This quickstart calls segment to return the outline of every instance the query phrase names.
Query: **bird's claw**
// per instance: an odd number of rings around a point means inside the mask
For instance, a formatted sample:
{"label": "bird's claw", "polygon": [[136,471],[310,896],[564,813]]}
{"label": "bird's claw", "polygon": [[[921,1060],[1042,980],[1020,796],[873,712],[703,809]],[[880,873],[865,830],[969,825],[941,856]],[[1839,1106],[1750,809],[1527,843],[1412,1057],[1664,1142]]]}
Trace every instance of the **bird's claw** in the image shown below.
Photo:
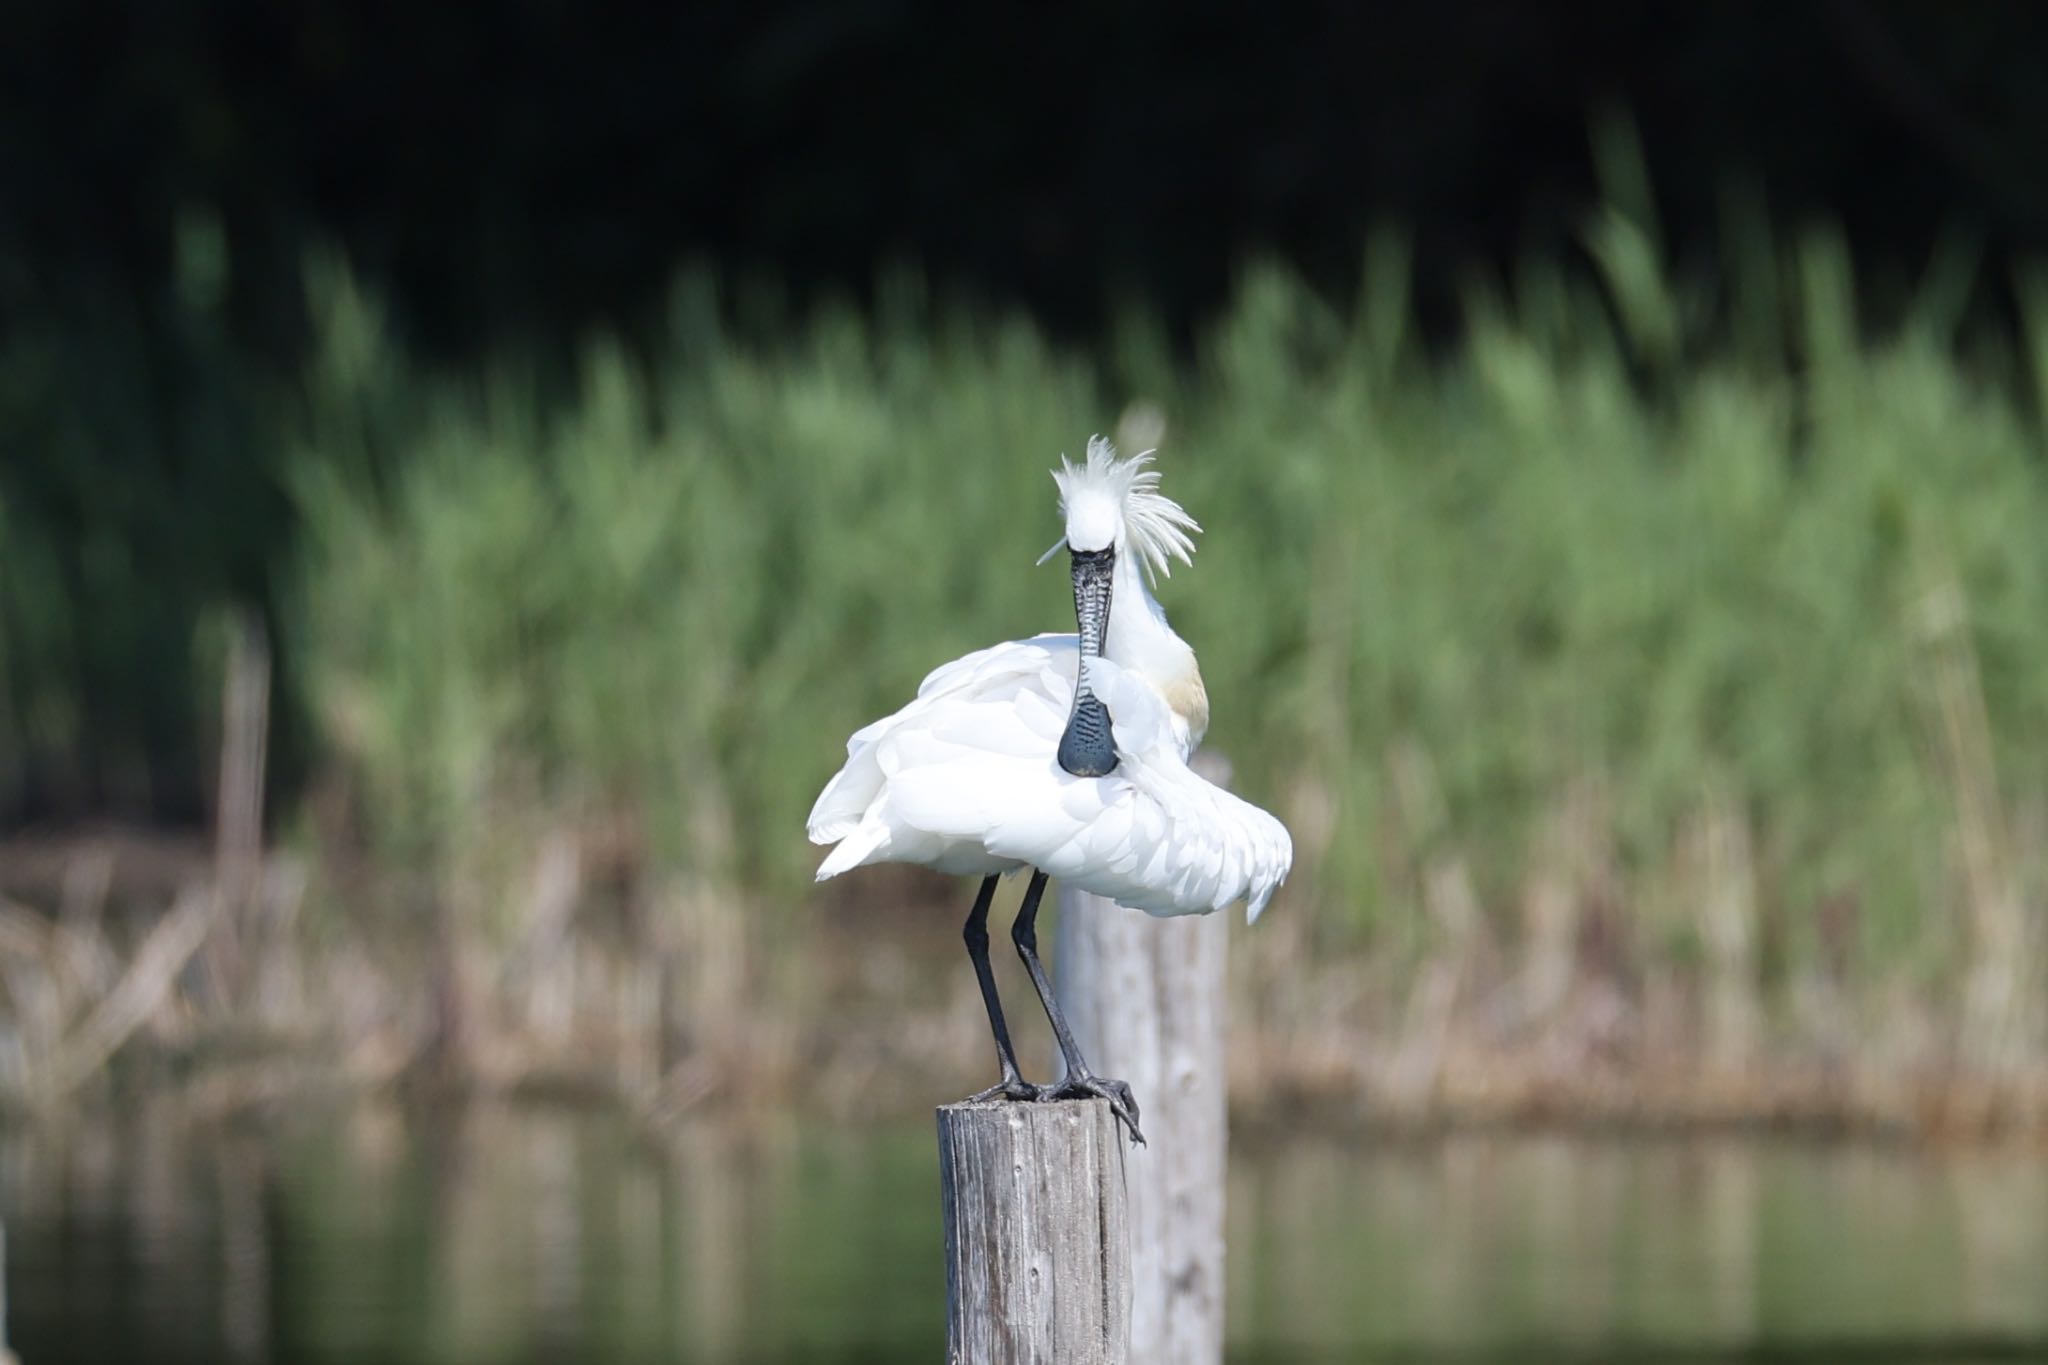
{"label": "bird's claw", "polygon": [[979,1103],[997,1100],[1007,1100],[1025,1102],[1035,1102],[1045,1098],[1048,1087],[1026,1081],[1016,1076],[1007,1076],[997,1083],[968,1097],[966,1103]]}
{"label": "bird's claw", "polygon": [[1083,1074],[1068,1076],[1057,1084],[1043,1085],[1027,1081],[1015,1076],[1006,1076],[995,1084],[967,1097],[966,1103],[980,1103],[999,1100],[1023,1102],[1051,1102],[1069,1099],[1101,1098],[1107,1102],[1136,1145],[1145,1146],[1145,1139],[1139,1127],[1139,1107],[1128,1084],[1121,1080]]}
{"label": "bird's claw", "polygon": [[1139,1107],[1128,1084],[1121,1080],[1096,1077],[1091,1074],[1071,1075],[1054,1086],[1041,1088],[1040,1098],[1047,1101],[1095,1097],[1107,1101],[1116,1117],[1124,1124],[1134,1145],[1145,1146],[1146,1141],[1139,1127]]}

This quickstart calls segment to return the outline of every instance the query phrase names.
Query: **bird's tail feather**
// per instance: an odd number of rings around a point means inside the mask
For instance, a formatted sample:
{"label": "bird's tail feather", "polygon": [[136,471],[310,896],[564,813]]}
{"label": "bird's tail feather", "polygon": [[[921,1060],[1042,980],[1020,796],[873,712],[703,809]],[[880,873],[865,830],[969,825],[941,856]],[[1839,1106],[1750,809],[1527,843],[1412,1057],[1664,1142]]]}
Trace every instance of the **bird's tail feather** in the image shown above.
{"label": "bird's tail feather", "polygon": [[864,824],[851,832],[834,847],[817,870],[815,879],[821,882],[863,864],[887,840],[888,830],[880,821],[872,821]]}

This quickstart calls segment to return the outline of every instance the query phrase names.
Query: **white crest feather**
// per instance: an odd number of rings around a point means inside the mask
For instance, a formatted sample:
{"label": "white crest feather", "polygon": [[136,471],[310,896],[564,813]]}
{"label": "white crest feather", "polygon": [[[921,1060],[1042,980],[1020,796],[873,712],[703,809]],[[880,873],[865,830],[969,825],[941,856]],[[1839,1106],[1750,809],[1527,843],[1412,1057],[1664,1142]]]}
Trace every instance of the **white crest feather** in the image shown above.
{"label": "white crest feather", "polygon": [[[1120,460],[1110,442],[1097,434],[1090,439],[1085,463],[1077,465],[1062,455],[1062,468],[1052,472],[1060,493],[1062,514],[1070,529],[1106,504],[1113,510],[1121,529],[1115,540],[1120,550],[1140,555],[1153,582],[1161,574],[1171,577],[1170,558],[1190,563],[1194,545],[1188,532],[1200,532],[1200,525],[1178,504],[1159,491],[1160,471],[1150,468],[1155,452],[1149,450]],[[1065,536],[1041,557],[1040,564],[1069,540]]]}

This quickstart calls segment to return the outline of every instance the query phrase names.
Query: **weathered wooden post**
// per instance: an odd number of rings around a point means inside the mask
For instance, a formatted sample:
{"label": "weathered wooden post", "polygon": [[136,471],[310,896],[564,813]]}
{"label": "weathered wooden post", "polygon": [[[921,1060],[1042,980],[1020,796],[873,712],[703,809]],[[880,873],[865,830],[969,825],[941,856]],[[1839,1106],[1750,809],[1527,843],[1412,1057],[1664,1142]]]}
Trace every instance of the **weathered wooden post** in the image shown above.
{"label": "weathered wooden post", "polygon": [[[1230,913],[1161,920],[1064,887],[1060,892],[1054,967],[1057,994],[1083,1053],[1099,1073],[1125,1079],[1138,1100],[1149,1145],[1126,1153],[1132,1253],[1131,1364],[1136,1365],[1220,1365],[1224,1346],[1224,1227],[1227,1144],[1224,1035],[1227,953]],[[1228,785],[1229,764],[1215,755],[1200,754],[1194,766],[1213,782]]]}
{"label": "weathered wooden post", "polygon": [[18,1358],[7,1345],[6,1323],[5,1266],[5,1245],[4,1224],[0,1224],[0,1365],[19,1365]]}
{"label": "weathered wooden post", "polygon": [[1000,1102],[954,1104],[938,1110],[948,1290],[948,1365],[1127,1365],[1131,1285],[1122,1128],[1105,1101],[1091,1100],[1040,1104]]}

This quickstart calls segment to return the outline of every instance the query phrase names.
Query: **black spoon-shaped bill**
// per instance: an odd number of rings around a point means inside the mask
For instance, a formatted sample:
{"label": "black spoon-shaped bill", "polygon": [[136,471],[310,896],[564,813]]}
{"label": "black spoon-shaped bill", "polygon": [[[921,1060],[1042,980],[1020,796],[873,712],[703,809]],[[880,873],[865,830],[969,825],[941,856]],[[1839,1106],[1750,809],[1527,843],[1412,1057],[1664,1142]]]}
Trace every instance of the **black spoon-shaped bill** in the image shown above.
{"label": "black spoon-shaped bill", "polygon": [[1110,612],[1115,550],[1111,547],[1096,551],[1074,551],[1071,555],[1079,653],[1074,705],[1058,749],[1058,762],[1065,771],[1079,777],[1100,777],[1114,770],[1117,764],[1109,712],[1093,690],[1093,663],[1102,654]]}

